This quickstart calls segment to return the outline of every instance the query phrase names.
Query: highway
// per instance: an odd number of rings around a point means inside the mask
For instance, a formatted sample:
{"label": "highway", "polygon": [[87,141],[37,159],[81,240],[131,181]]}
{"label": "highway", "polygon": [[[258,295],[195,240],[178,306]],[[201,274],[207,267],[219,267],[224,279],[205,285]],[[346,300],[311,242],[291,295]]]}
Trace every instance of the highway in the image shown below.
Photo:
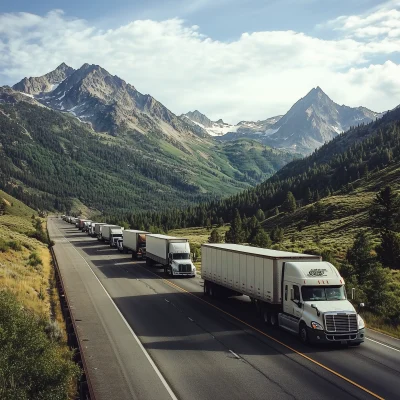
{"label": "highway", "polygon": [[[99,319],[88,325],[78,321],[79,332],[89,338],[85,356],[91,362],[89,374],[95,389],[97,400],[134,398],[143,399],[155,399],[172,398],[189,400],[222,399],[400,399],[400,341],[367,329],[367,341],[358,347],[305,346],[295,337],[283,331],[265,327],[255,316],[248,299],[241,297],[224,300],[216,300],[204,297],[201,277],[190,279],[166,279],[161,269],[149,268],[142,262],[133,262],[130,255],[125,255],[82,233],[76,228],[60,219],[48,218],[49,235],[55,242],[54,250],[65,282],[71,282],[67,287],[67,297],[78,299],[73,303],[77,315],[81,308],[89,319],[95,314]],[[96,345],[90,346],[92,335]]]}

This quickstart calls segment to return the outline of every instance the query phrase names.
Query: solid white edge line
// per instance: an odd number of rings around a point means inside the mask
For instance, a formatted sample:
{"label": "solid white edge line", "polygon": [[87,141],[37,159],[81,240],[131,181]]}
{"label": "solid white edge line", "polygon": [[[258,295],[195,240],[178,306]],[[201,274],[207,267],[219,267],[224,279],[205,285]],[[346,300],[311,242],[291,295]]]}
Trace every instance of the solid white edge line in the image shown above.
{"label": "solid white edge line", "polygon": [[390,346],[377,341],[366,337],[365,339],[371,341],[380,345],[388,348],[395,351],[400,352],[400,350]]}
{"label": "solid white edge line", "polygon": [[[152,367],[161,381],[163,385],[173,400],[178,400],[178,399],[167,382],[154,362],[146,350],[133,330],[111,297],[103,285],[86,260],[79,252],[71,242],[63,235],[67,241],[71,244],[73,248],[77,253],[84,261],[101,286],[108,297],[121,317],[124,322],[133,336]],[[58,227],[57,228],[59,231]]]}

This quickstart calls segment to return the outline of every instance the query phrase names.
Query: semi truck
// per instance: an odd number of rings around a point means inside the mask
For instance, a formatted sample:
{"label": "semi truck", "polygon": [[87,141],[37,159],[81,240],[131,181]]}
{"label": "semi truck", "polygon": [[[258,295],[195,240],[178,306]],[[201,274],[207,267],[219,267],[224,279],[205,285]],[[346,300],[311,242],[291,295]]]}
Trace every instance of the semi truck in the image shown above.
{"label": "semi truck", "polygon": [[166,274],[173,276],[189,276],[194,277],[196,274],[196,269],[191,260],[190,255],[190,247],[188,239],[156,234],[146,234],[146,264],[150,266],[157,264],[161,264],[163,267]]}
{"label": "semi truck", "polygon": [[95,228],[96,230],[96,225],[102,225],[106,223],[102,223],[92,222],[92,223],[89,230],[88,231],[88,235],[93,236],[91,237],[96,237],[96,233]]}
{"label": "semi truck", "polygon": [[92,231],[91,236],[96,237],[100,240],[101,236],[102,226],[106,225],[106,223],[94,223],[94,228],[92,224]]}
{"label": "semi truck", "polygon": [[111,235],[111,230],[114,229],[119,229],[121,230],[121,234],[122,236],[122,231],[120,226],[108,224],[106,224],[101,227],[101,240],[108,242],[110,241]]}
{"label": "semi truck", "polygon": [[138,230],[123,230],[123,252],[125,253],[132,252],[132,258],[135,259],[140,258],[144,258],[146,254],[146,234],[149,234],[149,232]]}
{"label": "semi truck", "polygon": [[114,228],[110,230],[110,234],[109,241],[110,247],[117,247],[117,239],[119,239],[123,237],[123,228],[119,227],[120,228]]}
{"label": "semi truck", "polygon": [[204,294],[214,297],[227,297],[241,295],[249,296],[257,313],[268,326],[279,327],[299,336],[302,342],[336,343],[358,345],[364,341],[365,333],[365,323],[354,307],[347,299],[344,280],[332,263],[322,261],[320,256],[278,251],[234,244],[202,244],[202,267],[201,274],[204,281]]}
{"label": "semi truck", "polygon": [[85,222],[90,222],[90,220],[86,219],[80,219],[82,218],[78,219],[78,226],[77,226],[79,230],[82,230],[84,226]]}

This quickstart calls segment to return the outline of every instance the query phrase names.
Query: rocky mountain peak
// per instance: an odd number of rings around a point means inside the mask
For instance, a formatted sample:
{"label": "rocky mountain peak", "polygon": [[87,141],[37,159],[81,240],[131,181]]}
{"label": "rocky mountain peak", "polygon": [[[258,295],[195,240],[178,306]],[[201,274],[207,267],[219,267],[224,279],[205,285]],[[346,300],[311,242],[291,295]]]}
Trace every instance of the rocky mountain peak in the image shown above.
{"label": "rocky mountain peak", "polygon": [[14,90],[28,94],[32,95],[36,95],[52,91],[59,84],[72,74],[75,70],[71,67],[64,63],[62,63],[54,70],[42,76],[38,77],[27,77],[23,79],[12,87]]}
{"label": "rocky mountain peak", "polygon": [[196,109],[195,111],[186,113],[182,115],[182,117],[186,117],[192,121],[196,123],[201,125],[201,126],[206,128],[210,128],[213,126],[213,122],[205,115]]}

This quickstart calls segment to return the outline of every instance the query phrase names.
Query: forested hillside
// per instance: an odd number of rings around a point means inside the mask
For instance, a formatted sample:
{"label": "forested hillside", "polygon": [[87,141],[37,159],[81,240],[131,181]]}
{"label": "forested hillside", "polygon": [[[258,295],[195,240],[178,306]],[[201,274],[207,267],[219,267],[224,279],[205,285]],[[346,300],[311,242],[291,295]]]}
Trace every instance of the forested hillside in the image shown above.
{"label": "forested hillside", "polygon": [[11,194],[37,209],[68,211],[77,201],[94,210],[112,212],[125,212],[137,210],[157,210],[169,207],[178,207],[205,201],[235,193],[259,182],[293,159],[293,155],[279,152],[248,140],[238,144],[223,145],[201,140],[193,143],[191,152],[176,147],[164,139],[150,135],[134,134],[117,137],[96,133],[72,116],[22,101],[0,105],[0,187]]}
{"label": "forested hillside", "polygon": [[393,163],[400,162],[400,109],[388,113],[381,119],[371,123],[354,128],[339,136],[316,151],[311,156],[291,162],[263,183],[226,199],[207,202],[199,206],[188,208],[184,210],[174,210],[164,213],[140,213],[124,216],[132,225],[151,225],[169,229],[188,226],[204,226],[208,219],[213,223],[217,223],[221,217],[226,223],[232,221],[234,209],[238,209],[241,215],[252,216],[260,209],[268,216],[284,210],[284,203],[289,191],[293,194],[297,206],[306,205],[335,192],[344,193],[351,191],[353,183],[362,177],[367,176]]}

